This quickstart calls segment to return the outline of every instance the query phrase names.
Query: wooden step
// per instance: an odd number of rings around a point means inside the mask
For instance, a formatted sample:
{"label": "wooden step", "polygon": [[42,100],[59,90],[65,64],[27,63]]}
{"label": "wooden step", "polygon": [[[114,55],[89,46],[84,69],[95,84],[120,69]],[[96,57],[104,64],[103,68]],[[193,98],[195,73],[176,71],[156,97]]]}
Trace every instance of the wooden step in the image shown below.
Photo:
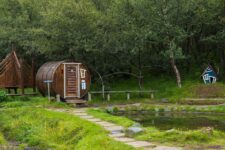
{"label": "wooden step", "polygon": [[82,104],[87,102],[84,100],[66,100],[66,103],[73,104]]}

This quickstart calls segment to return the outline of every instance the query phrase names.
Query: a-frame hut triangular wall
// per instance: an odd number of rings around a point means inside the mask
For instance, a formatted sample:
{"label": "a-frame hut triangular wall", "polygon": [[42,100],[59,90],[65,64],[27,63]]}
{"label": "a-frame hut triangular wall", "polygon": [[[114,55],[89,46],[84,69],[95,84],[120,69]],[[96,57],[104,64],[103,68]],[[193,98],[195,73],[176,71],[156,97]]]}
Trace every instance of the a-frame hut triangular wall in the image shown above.
{"label": "a-frame hut triangular wall", "polygon": [[34,74],[32,71],[33,70],[31,66],[30,66],[22,59],[18,59],[18,58],[15,51],[14,51],[9,54],[6,57],[0,64],[0,88],[10,89],[14,89],[21,88],[23,92],[24,87],[25,88],[31,88],[35,86],[34,83],[35,83]]}

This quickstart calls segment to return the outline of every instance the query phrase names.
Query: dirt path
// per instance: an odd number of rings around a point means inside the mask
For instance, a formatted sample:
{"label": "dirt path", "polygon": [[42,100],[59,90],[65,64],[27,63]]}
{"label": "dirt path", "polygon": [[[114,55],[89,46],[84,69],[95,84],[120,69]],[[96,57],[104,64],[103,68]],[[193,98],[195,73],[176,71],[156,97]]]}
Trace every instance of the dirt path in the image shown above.
{"label": "dirt path", "polygon": [[[124,127],[105,121],[102,120],[98,118],[96,118],[86,113],[86,109],[84,108],[81,108],[77,109],[74,110],[69,112],[81,118],[96,124],[101,126],[106,130],[109,132],[109,136],[115,140],[126,144],[138,149],[141,148],[145,150],[180,150],[183,148],[177,147],[171,147],[156,145],[152,143],[145,141],[139,141],[135,139],[126,137],[125,132],[124,134],[125,129]],[[68,112],[67,110],[63,109],[51,109],[51,110],[59,112]]]}

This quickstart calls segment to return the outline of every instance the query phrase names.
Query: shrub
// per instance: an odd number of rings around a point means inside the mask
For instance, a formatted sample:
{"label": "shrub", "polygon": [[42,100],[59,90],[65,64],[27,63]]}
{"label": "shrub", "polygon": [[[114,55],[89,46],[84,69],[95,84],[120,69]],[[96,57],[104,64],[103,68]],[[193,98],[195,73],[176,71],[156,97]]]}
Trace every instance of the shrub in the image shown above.
{"label": "shrub", "polygon": [[7,101],[8,97],[4,91],[0,91],[0,102]]}

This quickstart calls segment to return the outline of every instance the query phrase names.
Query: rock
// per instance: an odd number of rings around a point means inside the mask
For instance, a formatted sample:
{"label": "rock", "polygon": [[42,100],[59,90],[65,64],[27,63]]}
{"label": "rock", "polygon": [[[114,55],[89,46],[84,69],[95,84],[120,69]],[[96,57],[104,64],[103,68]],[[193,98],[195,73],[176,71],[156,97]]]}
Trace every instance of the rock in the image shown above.
{"label": "rock", "polygon": [[106,111],[109,113],[113,113],[114,107],[110,106],[106,108]]}
{"label": "rock", "polygon": [[129,127],[127,130],[127,135],[129,136],[141,133],[142,131],[143,133],[143,129],[140,127]]}
{"label": "rock", "polygon": [[140,123],[135,123],[131,126],[134,127],[142,127]]}
{"label": "rock", "polygon": [[106,108],[106,111],[109,113],[115,113],[119,111],[120,110],[116,107],[110,106]]}
{"label": "rock", "polygon": [[136,104],[132,104],[132,106],[139,107],[141,106],[141,103],[134,103]]}
{"label": "rock", "polygon": [[165,108],[164,109],[165,112],[170,112],[171,110],[171,108],[167,107]]}
{"label": "rock", "polygon": [[169,100],[165,98],[160,101],[163,103],[169,103]]}
{"label": "rock", "polygon": [[213,134],[213,132],[214,128],[212,127],[205,127],[201,129],[201,132],[204,134],[208,134],[206,135],[212,136]]}
{"label": "rock", "polygon": [[155,108],[155,112],[159,112],[159,108]]}
{"label": "rock", "polygon": [[169,129],[171,130],[167,130],[166,133],[171,133],[177,130],[173,129]]}

